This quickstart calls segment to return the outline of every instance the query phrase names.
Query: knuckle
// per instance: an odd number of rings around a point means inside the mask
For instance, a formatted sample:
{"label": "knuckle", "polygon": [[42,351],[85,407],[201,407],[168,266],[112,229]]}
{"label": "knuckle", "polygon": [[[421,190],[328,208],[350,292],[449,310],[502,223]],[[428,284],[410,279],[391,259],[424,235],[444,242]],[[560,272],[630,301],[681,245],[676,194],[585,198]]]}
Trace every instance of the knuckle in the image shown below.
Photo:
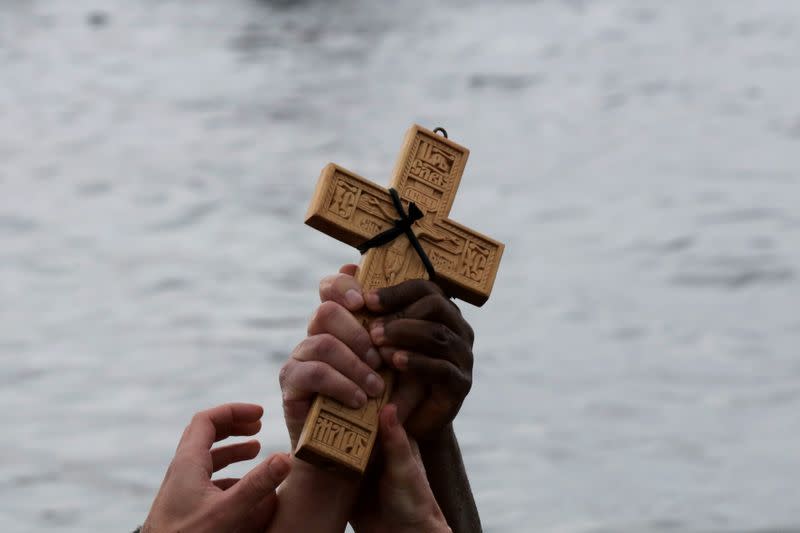
{"label": "knuckle", "polygon": [[337,317],[341,310],[341,306],[337,303],[333,301],[325,301],[318,308],[314,318],[323,325],[328,323]]}
{"label": "knuckle", "polygon": [[333,280],[333,287],[338,294],[343,295],[347,290],[352,289],[360,289],[359,285],[355,278],[351,276],[346,274],[340,273],[335,276]]}
{"label": "knuckle", "polygon": [[422,300],[439,309],[445,309],[445,305],[447,304],[448,300],[446,300],[442,294],[438,293],[431,293],[424,296]]}
{"label": "knuckle", "polygon": [[291,402],[293,398],[291,392],[288,388],[283,388],[282,386],[281,394],[282,404],[284,405],[284,409],[286,409],[286,405],[290,402]]}
{"label": "knuckle", "polygon": [[443,360],[437,360],[436,362],[439,375],[444,379],[442,380],[451,387],[460,382],[461,375],[454,366],[448,362]]}
{"label": "knuckle", "polygon": [[459,379],[460,384],[459,388],[462,395],[465,396],[470,392],[472,385],[472,380],[467,378],[462,375],[460,381]]}
{"label": "knuckle", "polygon": [[450,302],[446,299],[440,294],[431,294],[426,297],[426,303],[430,308],[430,312],[440,316],[445,316],[451,311],[450,306]]}
{"label": "knuckle", "polygon": [[418,299],[423,295],[428,293],[428,289],[425,285],[426,281],[421,279],[412,279],[414,280],[409,280],[397,286],[398,292],[402,296],[405,301],[409,301],[413,299]]}
{"label": "knuckle", "polygon": [[474,330],[470,324],[465,321],[464,322],[465,330],[467,338],[467,340],[470,346],[474,343],[475,338],[475,334]]}
{"label": "knuckle", "polygon": [[291,358],[300,361],[306,361],[315,359],[319,350],[320,341],[324,334],[313,334],[303,339],[293,353]]}
{"label": "knuckle", "polygon": [[334,281],[335,276],[329,275],[321,279],[319,285],[319,291],[321,299],[325,299],[329,294]]}
{"label": "knuckle", "polygon": [[290,378],[291,368],[291,363],[287,362],[281,368],[279,372],[278,378],[279,384],[282,390],[285,390],[288,386]]}
{"label": "knuckle", "polygon": [[391,286],[378,289],[378,296],[380,304],[384,307],[391,307],[396,299],[397,301],[398,286]]}
{"label": "knuckle", "polygon": [[449,371],[449,380],[452,386],[459,395],[464,396],[470,391],[472,385],[471,372],[467,371],[463,371],[455,367],[451,367]]}
{"label": "knuckle", "polygon": [[298,359],[305,350],[306,350],[307,346],[308,337],[301,340],[293,349],[289,355],[283,366],[286,366],[294,360]]}
{"label": "knuckle", "polygon": [[473,367],[474,361],[471,344],[462,337],[454,333],[453,334],[453,345],[450,353],[451,359],[456,366],[462,371],[471,372]]}
{"label": "knuckle", "polygon": [[447,404],[453,401],[460,401],[466,394],[466,390],[469,386],[469,381],[464,378],[463,374],[449,364],[448,367],[441,367],[439,377],[440,377],[442,386],[448,391],[449,391]]}
{"label": "knuckle", "polygon": [[371,337],[370,336],[366,329],[362,327],[358,327],[356,331],[353,331],[352,346],[358,347],[359,351],[365,353],[372,345]]}
{"label": "knuckle", "polygon": [[462,400],[466,394],[465,389],[468,390],[471,383],[459,370],[451,366],[450,368],[442,368],[439,375],[440,383],[444,390],[448,391],[449,398]]}
{"label": "knuckle", "polygon": [[313,335],[317,327],[318,323],[318,316],[319,308],[316,308],[310,316],[306,331],[307,335]]}
{"label": "knuckle", "polygon": [[449,346],[451,339],[451,332],[449,328],[443,324],[435,324],[432,329],[431,334],[433,340],[437,345],[441,347],[445,347]]}
{"label": "knuckle", "polygon": [[471,350],[468,350],[466,356],[463,361],[463,367],[465,372],[468,373],[469,378],[471,381],[471,376],[474,365],[474,358]]}
{"label": "knuckle", "polygon": [[421,279],[417,278],[418,279],[409,280],[405,285],[409,290],[430,291],[430,286],[433,283],[428,280]]}
{"label": "knuckle", "polygon": [[[271,490],[272,486],[272,481],[270,475],[253,475],[250,479],[250,487],[256,492],[263,492]],[[268,470],[266,473],[268,474]]]}
{"label": "knuckle", "polygon": [[438,296],[443,296],[444,294],[443,290],[439,286],[439,285],[432,281],[428,280],[419,280],[421,289],[431,294],[440,295]]}
{"label": "knuckle", "polygon": [[436,293],[434,294],[428,294],[419,299],[415,306],[417,313],[421,319],[436,321],[452,316],[453,312],[450,301],[440,294]]}
{"label": "knuckle", "polygon": [[459,382],[467,386],[471,386],[472,380],[472,372],[469,370],[465,370],[454,367],[455,374],[456,374]]}
{"label": "knuckle", "polygon": [[321,385],[325,380],[327,375],[327,366],[320,362],[315,361],[309,363],[307,376],[310,386],[314,388],[314,390],[318,390]]}
{"label": "knuckle", "polygon": [[358,361],[352,360],[347,363],[348,368],[344,375],[349,376],[351,380],[359,382],[363,380],[365,373],[361,367]]}
{"label": "knuckle", "polygon": [[325,333],[314,336],[312,350],[316,355],[315,359],[324,359],[329,357],[332,352],[333,353],[338,345],[337,339],[332,335],[328,333]]}
{"label": "knuckle", "polygon": [[306,333],[309,335],[313,335],[319,321],[319,307],[317,307],[311,315],[311,316],[308,320],[308,325],[306,328]]}
{"label": "knuckle", "polygon": [[355,378],[365,378],[370,372],[364,363],[357,357],[349,357],[347,363],[348,368],[347,373]]}

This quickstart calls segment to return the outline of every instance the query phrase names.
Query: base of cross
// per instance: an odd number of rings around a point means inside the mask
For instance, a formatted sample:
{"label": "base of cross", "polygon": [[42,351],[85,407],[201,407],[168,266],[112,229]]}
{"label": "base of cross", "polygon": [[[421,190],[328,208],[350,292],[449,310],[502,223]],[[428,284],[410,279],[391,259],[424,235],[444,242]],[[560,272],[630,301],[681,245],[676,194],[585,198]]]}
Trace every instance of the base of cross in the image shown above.
{"label": "base of cross", "polygon": [[362,475],[367,467],[377,434],[378,413],[388,400],[392,390],[393,374],[390,369],[383,369],[378,372],[386,385],[382,396],[378,398],[370,398],[362,409],[352,409],[330,398],[320,395],[315,398],[299,440],[295,455],[305,461],[327,469]]}

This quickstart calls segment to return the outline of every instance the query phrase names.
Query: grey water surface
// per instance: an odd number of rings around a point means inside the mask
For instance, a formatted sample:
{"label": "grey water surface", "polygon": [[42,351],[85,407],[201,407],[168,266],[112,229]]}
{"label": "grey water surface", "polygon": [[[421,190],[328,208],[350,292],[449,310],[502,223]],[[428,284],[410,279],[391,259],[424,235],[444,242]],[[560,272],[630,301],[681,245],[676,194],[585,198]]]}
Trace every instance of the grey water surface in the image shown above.
{"label": "grey water surface", "polygon": [[447,128],[452,138],[473,150],[451,217],[507,243],[494,294],[484,309],[461,306],[476,331],[474,387],[455,425],[487,532],[800,532],[800,178],[800,1],[695,0],[379,1],[0,0],[0,530],[5,531],[128,531],[143,520],[182,429],[194,411],[225,401],[254,401],[266,405],[264,449],[286,450],[277,374],[316,305],[316,282],[358,254],[301,224],[321,166],[331,160],[385,184],[405,130],[413,122]]}

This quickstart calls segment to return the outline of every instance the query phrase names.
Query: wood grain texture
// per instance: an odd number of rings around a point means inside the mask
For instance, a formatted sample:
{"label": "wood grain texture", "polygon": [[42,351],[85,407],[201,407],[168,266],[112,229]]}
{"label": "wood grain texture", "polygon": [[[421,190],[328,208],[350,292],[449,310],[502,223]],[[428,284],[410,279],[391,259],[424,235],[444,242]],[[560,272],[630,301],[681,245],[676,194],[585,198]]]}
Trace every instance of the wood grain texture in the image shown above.
{"label": "wood grain texture", "polygon": [[[412,201],[423,211],[424,217],[414,224],[413,231],[436,269],[436,281],[449,295],[479,306],[486,302],[491,292],[504,248],[503,244],[448,218],[469,154],[469,150],[418,125],[413,125],[406,135],[389,185],[398,191],[405,210]],[[388,190],[331,162],[323,169],[306,216],[307,224],[351,246],[356,246],[390,227],[398,217]],[[341,468],[360,474],[365,470],[376,438],[378,412],[391,393],[391,372],[382,371],[387,387],[381,398],[373,399],[362,409],[351,409],[331,399],[320,396],[314,401],[295,452],[298,457],[318,464]],[[392,242],[363,254],[357,277],[366,290],[394,285],[409,279],[428,278],[426,270],[407,238],[401,235]],[[370,321],[368,315],[359,315],[364,326]]]}

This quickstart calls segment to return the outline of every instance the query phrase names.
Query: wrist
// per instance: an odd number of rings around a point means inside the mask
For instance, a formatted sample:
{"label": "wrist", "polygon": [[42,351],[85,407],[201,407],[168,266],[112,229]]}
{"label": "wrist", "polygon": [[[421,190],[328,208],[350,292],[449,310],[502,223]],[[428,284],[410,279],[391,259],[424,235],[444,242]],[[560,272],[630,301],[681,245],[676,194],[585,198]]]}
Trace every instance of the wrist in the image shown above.
{"label": "wrist", "polygon": [[325,507],[332,508],[347,507],[351,506],[357,496],[360,482],[359,478],[340,471],[324,469],[293,456],[292,461],[292,469],[289,476],[278,490],[279,495],[285,492],[291,493],[293,497],[300,497],[307,498],[311,497],[320,500]]}
{"label": "wrist", "polygon": [[279,502],[277,514],[273,520],[272,527],[274,531],[343,531],[358,495],[359,479],[339,472],[324,470],[293,456],[291,472],[287,478],[278,488],[277,493]]}
{"label": "wrist", "polygon": [[292,460],[293,464],[290,476],[296,484],[313,484],[315,489],[322,490],[334,489],[348,493],[353,492],[357,492],[360,481],[358,477],[336,470],[324,469],[296,457],[292,455]]}
{"label": "wrist", "polygon": [[451,450],[456,445],[457,441],[452,423],[445,426],[439,431],[422,439],[417,439],[417,444],[421,455],[424,461],[427,456],[440,456],[448,450]]}

